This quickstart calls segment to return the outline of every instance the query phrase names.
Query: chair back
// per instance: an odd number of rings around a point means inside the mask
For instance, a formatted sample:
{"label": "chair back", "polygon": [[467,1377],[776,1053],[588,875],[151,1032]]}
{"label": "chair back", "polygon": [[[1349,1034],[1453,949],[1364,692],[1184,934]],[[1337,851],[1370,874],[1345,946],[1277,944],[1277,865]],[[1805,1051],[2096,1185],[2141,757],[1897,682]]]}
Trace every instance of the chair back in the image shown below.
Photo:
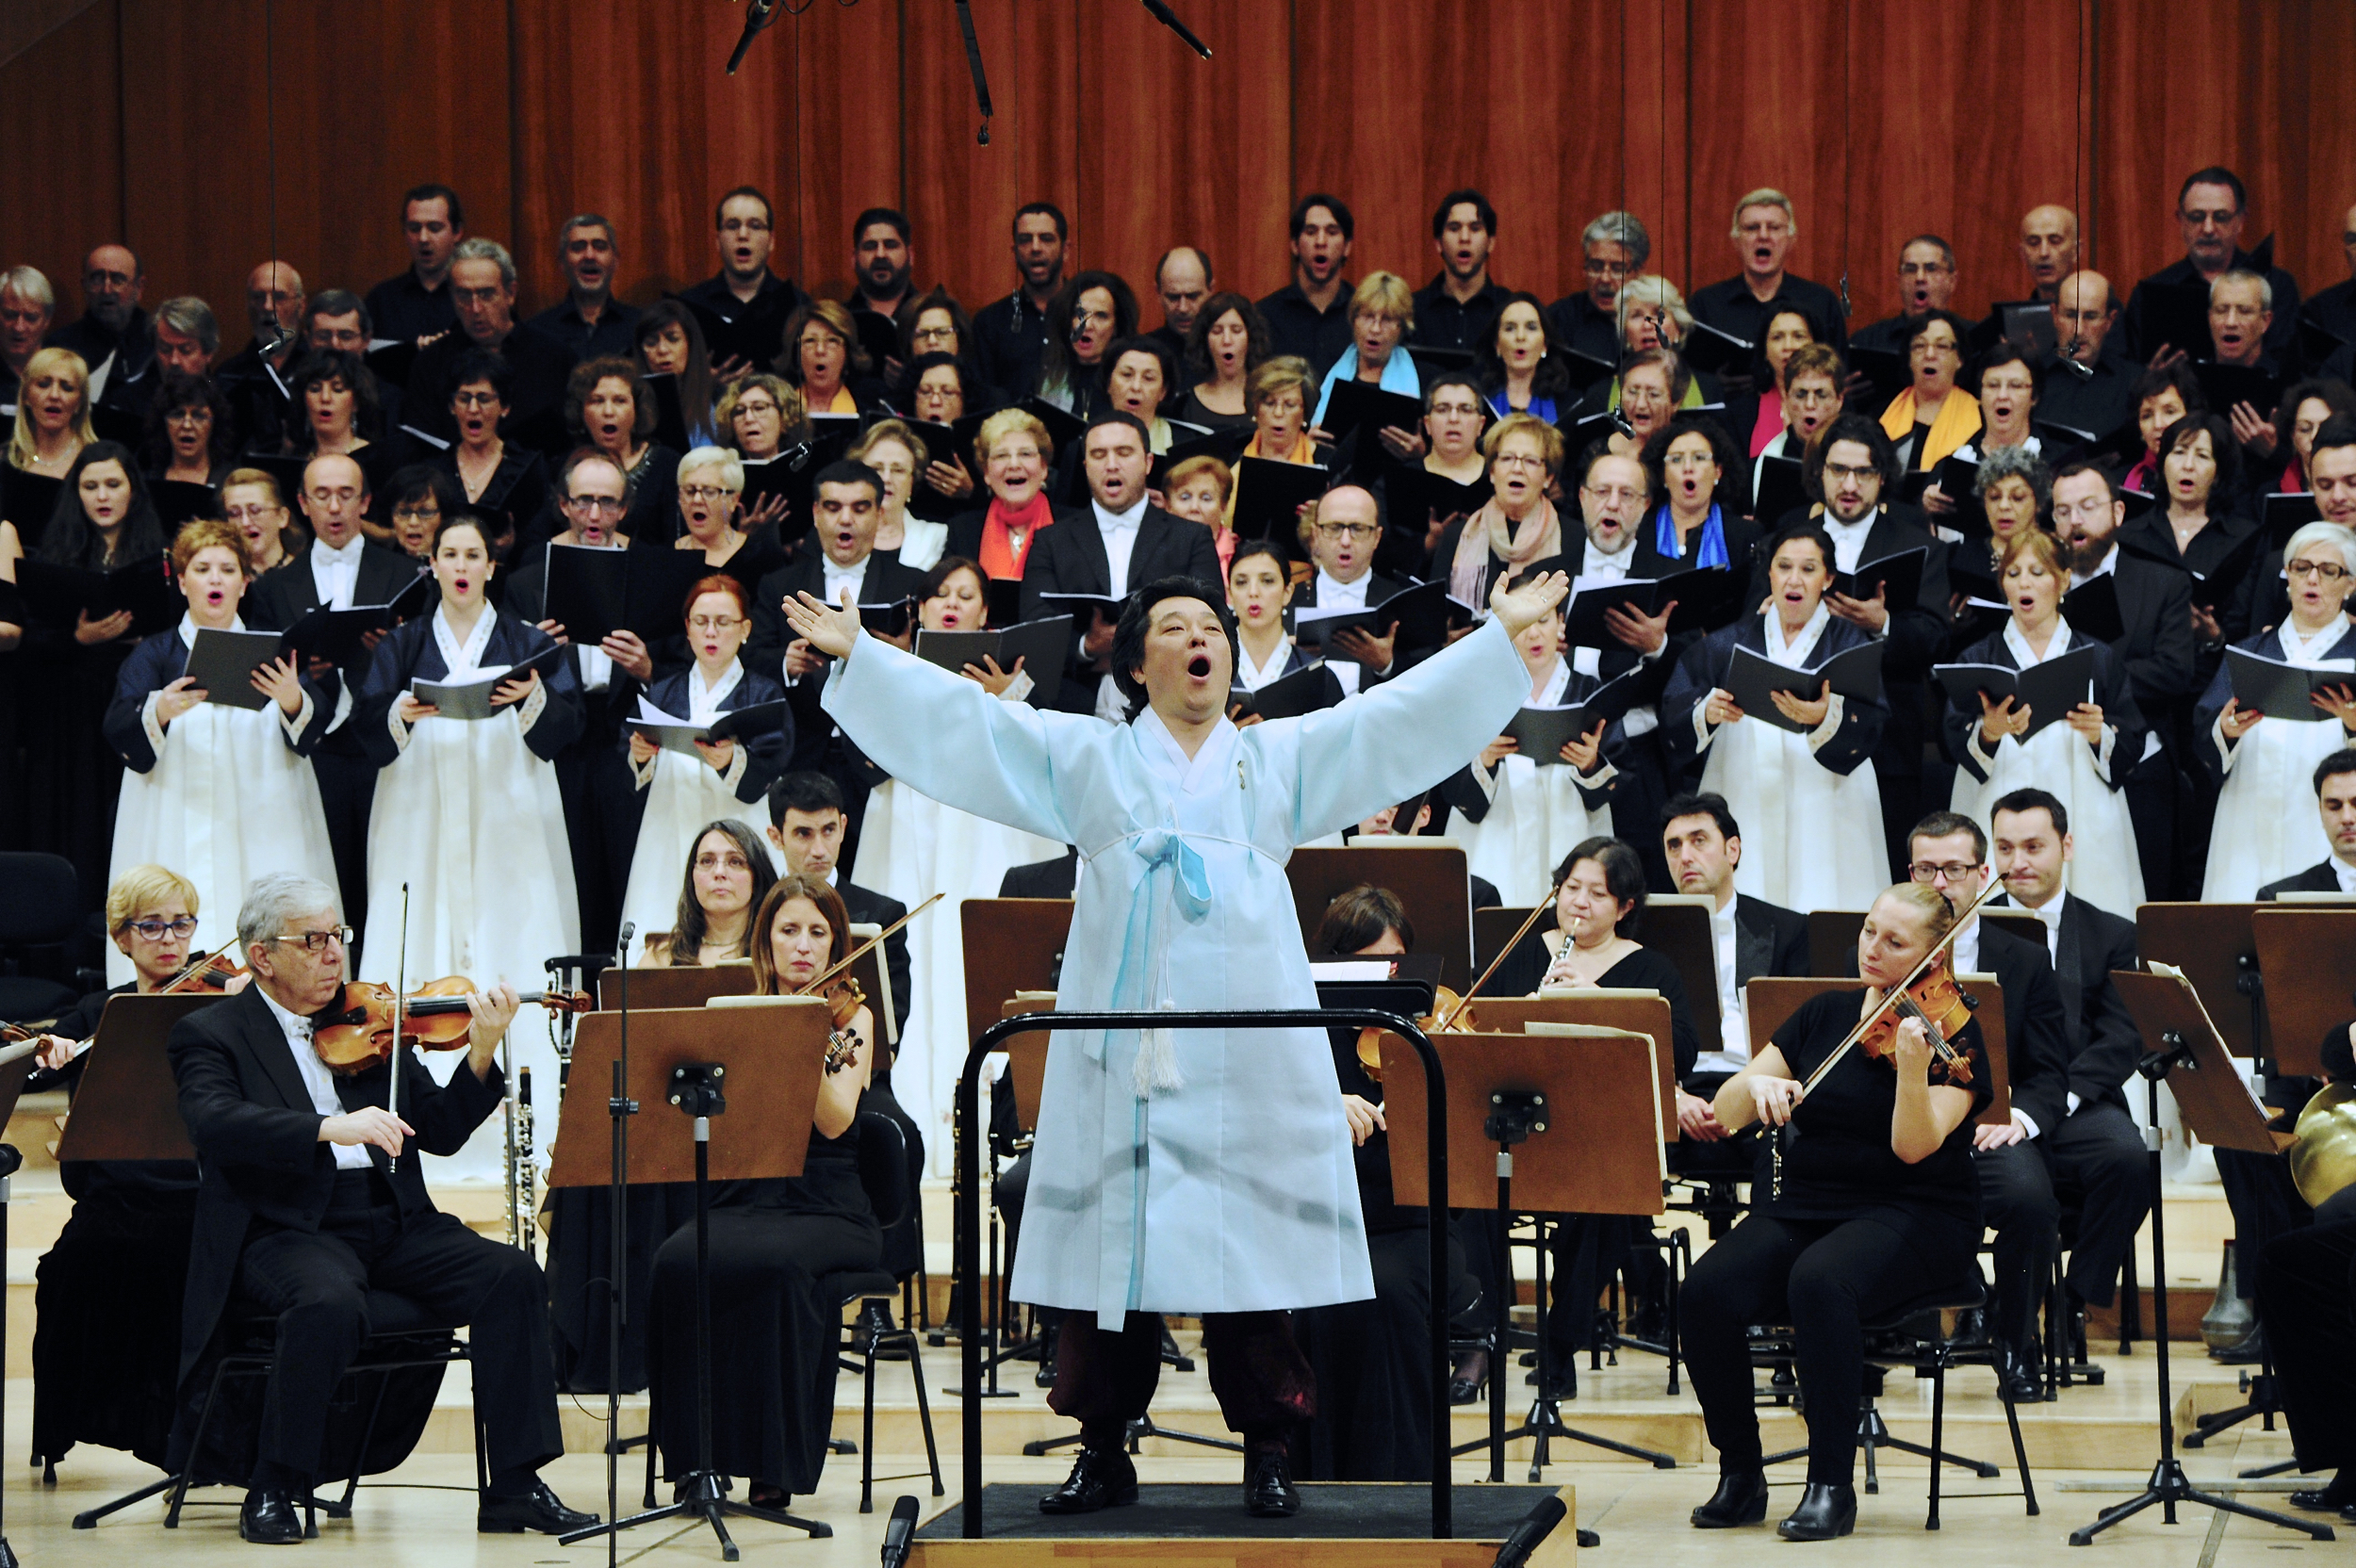
{"label": "chair back", "polygon": [[880,1228],[888,1231],[905,1221],[913,1206],[915,1191],[905,1132],[896,1120],[881,1111],[868,1110],[860,1113],[858,1124],[859,1139],[858,1154],[860,1182]]}
{"label": "chair back", "polygon": [[0,947],[57,945],[73,938],[82,914],[74,864],[61,856],[34,852],[0,853]]}

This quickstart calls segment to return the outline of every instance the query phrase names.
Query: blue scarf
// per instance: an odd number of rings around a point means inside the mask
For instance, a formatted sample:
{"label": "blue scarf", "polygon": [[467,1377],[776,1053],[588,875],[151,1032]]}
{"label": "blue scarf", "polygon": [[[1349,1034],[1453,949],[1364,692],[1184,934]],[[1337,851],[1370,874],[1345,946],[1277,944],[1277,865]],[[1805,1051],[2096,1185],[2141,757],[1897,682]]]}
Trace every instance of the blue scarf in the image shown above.
{"label": "blue scarf", "polygon": [[[1713,501],[1700,534],[1694,564],[1696,569],[1724,568],[1729,566],[1730,561],[1725,538],[1723,516],[1719,505]],[[1681,556],[1678,534],[1667,504],[1663,503],[1655,515],[1655,544],[1659,554],[1674,561]]]}

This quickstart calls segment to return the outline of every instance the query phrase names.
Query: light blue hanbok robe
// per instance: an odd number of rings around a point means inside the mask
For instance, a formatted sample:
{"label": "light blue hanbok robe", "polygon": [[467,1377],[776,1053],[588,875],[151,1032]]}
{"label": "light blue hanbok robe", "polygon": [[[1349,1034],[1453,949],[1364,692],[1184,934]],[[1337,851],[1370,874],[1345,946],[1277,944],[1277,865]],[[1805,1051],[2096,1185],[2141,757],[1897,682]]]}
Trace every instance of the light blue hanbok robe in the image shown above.
{"label": "light blue hanbok robe", "polygon": [[[1402,676],[1333,710],[1238,729],[1222,720],[1190,761],[1150,709],[1130,726],[996,701],[982,688],[864,635],[830,675],[824,704],[851,740],[894,776],[934,798],[1042,838],[1074,843],[1087,860],[1057,996],[1060,1009],[1287,1009],[1317,1004],[1284,863],[1295,847],[1436,784],[1501,731],[1529,694],[1528,670],[1495,621]],[[1326,1036],[1314,1030],[1160,1033],[1166,1063],[1174,1045],[1175,1087],[1142,1065],[1137,1033],[1056,1033],[1051,1045],[1013,1293],[1022,1301],[1102,1314],[1297,1309],[1371,1298],[1373,1290],[1347,1123]]]}

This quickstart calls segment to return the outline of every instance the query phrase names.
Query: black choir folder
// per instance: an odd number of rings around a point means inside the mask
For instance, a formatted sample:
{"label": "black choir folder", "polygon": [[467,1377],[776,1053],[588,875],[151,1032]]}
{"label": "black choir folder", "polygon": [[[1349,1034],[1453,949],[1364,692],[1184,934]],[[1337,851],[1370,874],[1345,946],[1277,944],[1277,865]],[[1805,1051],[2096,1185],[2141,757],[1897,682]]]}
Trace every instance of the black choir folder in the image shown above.
{"label": "black choir folder", "polygon": [[67,566],[25,557],[16,564],[17,578],[24,603],[36,618],[73,626],[83,612],[94,622],[126,610],[132,613],[132,634],[142,637],[169,629],[186,610],[185,600],[168,575],[161,558],[109,570]]}
{"label": "black choir folder", "polygon": [[252,678],[256,670],[279,658],[285,640],[281,633],[232,630],[199,628],[184,672],[210,704],[259,710],[273,700],[254,687]]}
{"label": "black choir folder", "polygon": [[345,666],[362,656],[367,636],[429,612],[438,595],[437,583],[430,572],[422,571],[385,604],[335,610],[321,605],[303,613],[283,636],[286,645],[304,657]]}
{"label": "black choir folder", "polygon": [[1784,716],[1771,699],[1773,691],[1788,692],[1804,701],[1815,700],[1824,682],[1829,681],[1832,695],[1873,701],[1881,700],[1883,642],[1876,641],[1853,647],[1812,669],[1797,669],[1777,663],[1745,645],[1736,645],[1725,687],[1746,716],[1795,733],[1806,733],[1806,727]]}
{"label": "black choir folder", "polygon": [[1572,646],[1604,648],[1621,646],[1604,621],[1607,611],[1617,609],[1657,617],[1672,602],[1677,606],[1670,622],[1671,631],[1704,630],[1726,620],[1725,612],[1744,586],[1731,569],[1712,567],[1684,570],[1658,579],[1625,579],[1615,582],[1577,585],[1565,611],[1567,639]]}
{"label": "black choir folder", "polygon": [[1394,655],[1445,645],[1450,626],[1467,623],[1472,610],[1448,596],[1445,579],[1434,579],[1404,589],[1383,601],[1364,608],[1304,608],[1295,612],[1296,640],[1313,645],[1324,645],[1335,633],[1355,628],[1379,637],[1396,622],[1398,629]]}
{"label": "black choir folder", "polygon": [[1238,461],[1231,522],[1238,539],[1272,538],[1284,545],[1288,551],[1299,552],[1298,514],[1302,505],[1322,496],[1334,478],[1324,467],[1247,456]]}
{"label": "black choir folder", "polygon": [[1854,572],[1837,572],[1827,590],[1857,600],[1873,598],[1877,585],[1886,592],[1886,611],[1893,615],[1914,609],[1918,600],[1928,547],[1917,547],[1891,554],[1859,565]]}
{"label": "black choir folder", "polygon": [[1320,662],[1252,691],[1231,693],[1233,704],[1240,705],[1245,715],[1255,714],[1264,720],[1301,717],[1337,705],[1342,698],[1338,679]]}
{"label": "black choir folder", "polygon": [[543,617],[561,625],[569,643],[594,647],[615,631],[630,630],[650,645],[679,631],[684,623],[684,597],[693,583],[710,572],[701,551],[661,548],[606,547],[551,543],[547,546]]}
{"label": "black choir folder", "polygon": [[2356,669],[2347,661],[2335,661],[2335,667],[2317,668],[2297,665],[2233,646],[2225,650],[2233,696],[2241,710],[2257,710],[2269,718],[2299,722],[2322,722],[2335,716],[2315,706],[2311,696],[2329,688],[2356,688]]}
{"label": "black choir folder", "polygon": [[434,706],[441,717],[470,721],[488,720],[506,710],[491,701],[499,686],[536,671],[545,680],[569,651],[561,645],[550,646],[495,674],[471,675],[466,678],[438,681],[420,679],[413,681],[411,692],[417,701]]}
{"label": "black choir folder", "polygon": [[1562,746],[1581,740],[1597,727],[1616,720],[1643,699],[1645,671],[1641,665],[1595,688],[1579,702],[1562,705],[1523,707],[1507,726],[1504,733],[1517,742],[1517,753],[1540,766],[1564,765]]}
{"label": "black choir folder", "polygon": [[2030,710],[2030,727],[2021,739],[2024,743],[2053,723],[2063,721],[2076,706],[2092,700],[2095,654],[2092,645],[2080,646],[2021,671],[1999,664],[1942,664],[1932,667],[1952,703],[1966,715],[1980,713],[1980,693],[1998,705],[2009,697]]}
{"label": "black choir folder", "polygon": [[694,742],[699,739],[713,743],[728,740],[759,738],[780,730],[788,721],[789,704],[784,700],[754,704],[719,714],[709,725],[700,725],[652,707],[642,694],[637,711],[626,725],[660,747],[701,760]]}
{"label": "black choir folder", "polygon": [[1072,616],[1061,614],[1011,626],[1001,630],[948,631],[918,629],[914,648],[916,657],[957,675],[969,665],[982,669],[985,657],[995,659],[1001,671],[1011,673],[1019,661],[1034,683],[1025,699],[1034,707],[1045,707],[1058,690],[1066,654],[1073,634]]}

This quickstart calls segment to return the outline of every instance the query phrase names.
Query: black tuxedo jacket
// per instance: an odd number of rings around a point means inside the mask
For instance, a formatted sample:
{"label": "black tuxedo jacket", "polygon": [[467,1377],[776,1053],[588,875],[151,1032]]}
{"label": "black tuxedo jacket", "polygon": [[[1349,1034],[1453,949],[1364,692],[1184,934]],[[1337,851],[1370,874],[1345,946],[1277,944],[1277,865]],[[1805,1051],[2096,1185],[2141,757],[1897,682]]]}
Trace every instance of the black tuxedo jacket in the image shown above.
{"label": "black tuxedo jacket", "polygon": [[1078,858],[1076,847],[1071,847],[1060,858],[1010,867],[1004,874],[998,894],[999,898],[1031,898],[1039,899],[1071,898],[1075,892]]}
{"label": "black tuxedo jacket", "polygon": [[1743,985],[1758,977],[1798,977],[1808,975],[1809,964],[1807,916],[1751,895],[1737,894],[1735,906],[1737,985]]}
{"label": "black tuxedo jacket", "polygon": [[[258,629],[288,630],[305,613],[321,605],[307,552],[293,556],[254,580],[245,604],[247,624]],[[352,604],[356,607],[385,604],[419,575],[420,564],[401,552],[365,540],[355,580]],[[356,690],[373,657],[365,649],[335,674],[320,678],[322,700],[331,713],[336,705],[343,682]],[[359,749],[353,725],[348,721],[323,737],[320,747],[333,752],[356,755]]]}
{"label": "black tuxedo jacket", "polygon": [[[1057,524],[1041,531],[1029,551],[1023,581],[1023,618],[1029,621],[1051,612],[1040,607],[1039,596],[1050,593],[1111,595],[1110,562],[1091,506],[1085,505],[1058,514]],[[1203,525],[1176,517],[1149,503],[1141,521],[1129,565],[1127,590],[1167,576],[1190,576],[1216,589],[1222,580],[1212,532]]]}
{"label": "black tuxedo jacket", "polygon": [[[2135,701],[2150,725],[2160,726],[2166,715],[2189,704],[2201,689],[2189,614],[2191,580],[2188,571],[2122,550],[2113,573],[2125,635],[2108,645],[2121,661]],[[2231,623],[2247,620],[2229,606],[2218,607],[2231,639]]]}
{"label": "black tuxedo jacket", "polygon": [[2339,892],[2341,888],[2333,862],[2326,859],[2295,874],[2266,885],[2260,889],[2256,899],[2261,902],[2274,902],[2284,892]]}
{"label": "black tuxedo jacket", "polygon": [[[787,686],[789,697],[795,700],[795,718],[806,737],[814,727],[823,737],[832,727],[817,727],[817,696],[824,682],[815,676],[798,685],[787,685],[783,671],[784,652],[794,637],[781,605],[802,592],[825,598],[825,556],[815,547],[805,550],[784,566],[762,577],[752,596],[751,630],[742,654],[745,666]],[[886,603],[914,596],[925,574],[902,563],[897,549],[872,551],[858,596],[860,603]]]}
{"label": "black tuxedo jacket", "polygon": [[[2067,1092],[2077,1094],[2082,1105],[2103,1101],[2128,1110],[2124,1086],[2143,1053],[2140,1036],[2111,978],[2113,971],[2137,969],[2135,927],[2131,922],[2065,892],[2057,937],[2055,969],[2068,1031]],[[1993,906],[2012,906],[2008,896],[1999,895]]]}
{"label": "black tuxedo jacket", "polygon": [[[846,912],[853,923],[872,923],[883,928],[907,916],[907,906],[901,902],[849,882],[846,876],[838,875],[834,886],[845,904]],[[896,1032],[905,1035],[912,992],[911,971],[905,928],[886,939],[883,949],[889,983],[892,988]]]}
{"label": "black tuxedo jacket", "polygon": [[[200,1177],[184,1304],[181,1373],[184,1378],[200,1358],[232,1293],[249,1224],[255,1217],[296,1231],[315,1233],[330,1203],[337,1169],[332,1146],[318,1139],[323,1116],[314,1108],[287,1039],[258,988],[250,988],[175,1024],[166,1048],[177,1084],[179,1110],[198,1156]],[[437,1085],[414,1051],[403,1052],[399,1114],[416,1132],[396,1168],[373,1146],[367,1150],[373,1169],[387,1178],[406,1225],[434,1212],[416,1152],[454,1154],[504,1095],[503,1080],[496,1066],[481,1080],[462,1063],[447,1086]],[[382,1064],[365,1072],[335,1079],[344,1110],[386,1105],[390,1069]]]}

